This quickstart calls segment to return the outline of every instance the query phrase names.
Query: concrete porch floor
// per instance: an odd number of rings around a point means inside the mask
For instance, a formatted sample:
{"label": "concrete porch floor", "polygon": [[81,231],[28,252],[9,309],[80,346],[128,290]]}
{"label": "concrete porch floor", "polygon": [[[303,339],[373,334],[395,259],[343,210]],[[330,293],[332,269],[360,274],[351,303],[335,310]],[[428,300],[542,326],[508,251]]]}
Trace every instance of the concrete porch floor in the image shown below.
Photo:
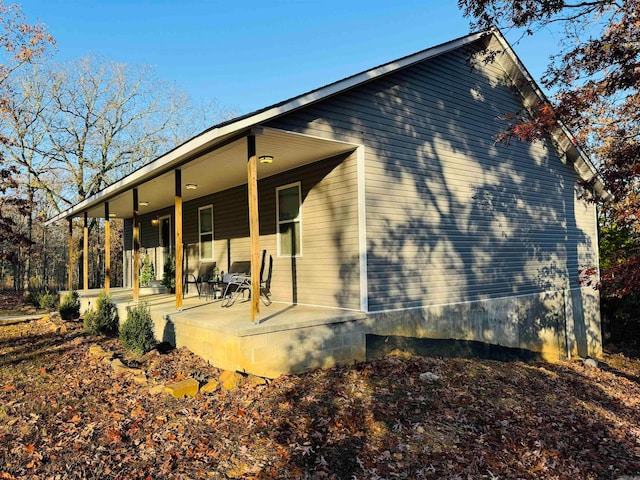
{"label": "concrete porch floor", "polygon": [[[366,314],[362,312],[329,308],[295,305],[275,302],[268,306],[260,304],[259,323],[253,324],[250,320],[250,303],[241,298],[231,307],[223,308],[220,300],[200,298],[195,294],[186,294],[181,310],[175,310],[175,294],[155,294],[139,298],[150,306],[157,341],[166,341],[178,347],[185,347],[220,368],[241,371],[267,377],[365,360],[366,354],[365,325]],[[126,319],[127,307],[134,305],[131,289],[113,288],[110,293],[112,299],[117,306],[121,323]],[[83,312],[94,303],[101,290],[90,290],[86,292],[79,292]]]}

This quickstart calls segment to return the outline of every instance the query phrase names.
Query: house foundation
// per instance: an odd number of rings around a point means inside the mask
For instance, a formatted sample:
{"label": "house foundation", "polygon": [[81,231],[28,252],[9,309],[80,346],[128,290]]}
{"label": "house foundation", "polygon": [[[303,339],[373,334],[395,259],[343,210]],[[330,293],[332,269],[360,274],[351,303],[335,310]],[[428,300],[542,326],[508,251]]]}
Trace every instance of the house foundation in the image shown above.
{"label": "house foundation", "polygon": [[[602,353],[602,342],[599,323],[585,321],[599,317],[598,293],[589,287],[567,291],[551,291],[530,295],[367,314],[355,311],[275,303],[265,308],[258,324],[250,322],[250,303],[240,301],[230,308],[222,308],[220,300],[206,300],[195,295],[186,296],[183,309],[176,311],[173,295],[155,295],[140,298],[149,305],[154,324],[156,339],[180,347],[184,347],[220,368],[273,378],[278,376],[363,361],[397,348],[423,354],[470,356],[490,355],[495,358],[541,358],[552,362],[568,356],[599,357]],[[128,289],[113,289],[112,298],[117,306],[121,323],[126,319],[128,306],[135,305]],[[80,295],[82,311],[92,307],[99,292],[91,291]]]}

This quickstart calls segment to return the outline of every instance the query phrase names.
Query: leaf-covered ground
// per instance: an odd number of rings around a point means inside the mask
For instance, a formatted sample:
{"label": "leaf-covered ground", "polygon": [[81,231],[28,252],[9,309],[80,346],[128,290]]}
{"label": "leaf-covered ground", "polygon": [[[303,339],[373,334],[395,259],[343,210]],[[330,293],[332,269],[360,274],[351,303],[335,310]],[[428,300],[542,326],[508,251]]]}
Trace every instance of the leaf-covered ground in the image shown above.
{"label": "leaf-covered ground", "polygon": [[[577,361],[556,364],[432,358],[392,355],[376,361],[275,379],[266,385],[255,386],[247,379],[236,389],[176,399],[165,393],[151,395],[149,387],[192,376],[202,382],[217,378],[221,372],[183,349],[163,354],[154,351],[136,360],[126,356],[117,340],[85,336],[79,324],[45,319],[0,327],[0,478],[108,478],[386,479],[569,478],[574,479],[617,478],[640,473],[640,361],[618,354],[605,356],[605,369],[590,368]],[[146,370],[149,385],[136,384],[129,374],[115,374],[109,365],[88,352],[94,343],[117,353],[130,365]],[[439,380],[424,379],[426,371],[438,376]]]}
{"label": "leaf-covered ground", "polygon": [[0,316],[29,315],[43,311],[31,305],[27,304],[23,296],[13,292],[7,293],[0,291]]}

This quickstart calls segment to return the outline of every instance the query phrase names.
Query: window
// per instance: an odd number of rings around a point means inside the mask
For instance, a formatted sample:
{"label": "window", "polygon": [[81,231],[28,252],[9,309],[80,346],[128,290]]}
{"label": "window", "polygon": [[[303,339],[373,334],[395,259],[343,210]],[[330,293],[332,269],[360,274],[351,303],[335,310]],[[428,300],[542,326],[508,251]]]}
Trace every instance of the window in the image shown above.
{"label": "window", "polygon": [[277,206],[278,244],[278,256],[301,256],[302,252],[301,245],[301,189],[300,182],[283,186],[276,188]]}
{"label": "window", "polygon": [[159,246],[170,250],[172,245],[171,226],[171,216],[164,216],[159,218],[159,226],[160,224],[159,233]]}
{"label": "window", "polygon": [[211,205],[198,208],[199,226],[199,254],[200,260],[213,260],[213,207]]}

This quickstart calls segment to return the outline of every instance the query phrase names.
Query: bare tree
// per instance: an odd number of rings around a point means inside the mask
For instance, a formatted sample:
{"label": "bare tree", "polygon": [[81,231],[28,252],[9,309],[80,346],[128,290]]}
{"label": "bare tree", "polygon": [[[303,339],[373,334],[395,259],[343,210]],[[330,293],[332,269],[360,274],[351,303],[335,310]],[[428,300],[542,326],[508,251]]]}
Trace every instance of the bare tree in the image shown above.
{"label": "bare tree", "polygon": [[44,120],[49,101],[47,95],[49,86],[46,78],[38,78],[38,68],[20,70],[11,81],[13,91],[18,93],[7,99],[5,117],[3,126],[7,135],[11,138],[10,145],[5,151],[6,159],[18,169],[16,179],[26,203],[22,216],[26,217],[25,234],[28,242],[23,249],[22,260],[23,288],[28,289],[31,276],[34,238],[33,225],[36,194],[40,193],[53,200],[56,189],[50,173],[49,159],[38,154],[38,149],[42,148],[47,139]]}
{"label": "bare tree", "polygon": [[169,145],[170,131],[177,126],[181,111],[188,103],[185,94],[159,81],[149,67],[133,67],[126,64],[98,60],[93,57],[85,57],[76,61],[52,67],[50,71],[51,82],[50,93],[51,105],[47,113],[48,150],[39,150],[62,175],[71,187],[57,192],[57,207],[61,209],[86,198],[150,160]]}
{"label": "bare tree", "polygon": [[[16,110],[12,133],[25,139],[24,144],[16,145],[17,151],[13,160],[33,176],[38,178],[34,181],[59,211],[95,193],[198,132],[207,123],[221,118],[214,103],[209,109],[194,108],[184,92],[158,79],[153,68],[106,61],[90,56],[64,64],[44,66],[21,79],[15,88],[23,94],[14,104]],[[66,188],[51,184],[52,178],[46,176],[55,171],[55,178],[62,180]]]}
{"label": "bare tree", "polygon": [[[0,1],[0,69],[0,119],[2,128],[11,114],[11,107],[14,97],[14,92],[10,84],[11,77],[24,66],[43,56],[54,44],[53,38],[46,31],[45,27],[40,24],[31,25],[27,23],[19,7],[15,5],[6,5]],[[19,193],[19,183],[15,177],[18,171],[14,165],[7,165],[4,155],[7,146],[13,144],[10,136],[0,134],[0,192],[0,252],[0,261],[4,262],[9,261],[15,273],[18,260],[16,249],[31,244],[31,240],[18,231],[16,219],[28,212],[30,204],[29,199],[21,197]],[[18,284],[14,274],[14,286]]]}
{"label": "bare tree", "polygon": [[[232,116],[211,103],[206,107],[194,107],[184,92],[158,79],[153,68],[106,61],[89,56],[64,64],[47,64],[38,66],[13,81],[12,86],[16,94],[9,105],[7,122],[2,126],[6,135],[16,139],[11,145],[7,157],[20,172],[19,183],[25,195],[33,201],[39,198],[46,202],[39,210],[59,212],[95,193],[197,133],[215,120]],[[33,221],[29,220],[27,228],[29,236],[33,237]],[[26,257],[25,283],[29,275],[29,261]],[[91,232],[96,228],[97,221],[93,220],[90,225]]]}

